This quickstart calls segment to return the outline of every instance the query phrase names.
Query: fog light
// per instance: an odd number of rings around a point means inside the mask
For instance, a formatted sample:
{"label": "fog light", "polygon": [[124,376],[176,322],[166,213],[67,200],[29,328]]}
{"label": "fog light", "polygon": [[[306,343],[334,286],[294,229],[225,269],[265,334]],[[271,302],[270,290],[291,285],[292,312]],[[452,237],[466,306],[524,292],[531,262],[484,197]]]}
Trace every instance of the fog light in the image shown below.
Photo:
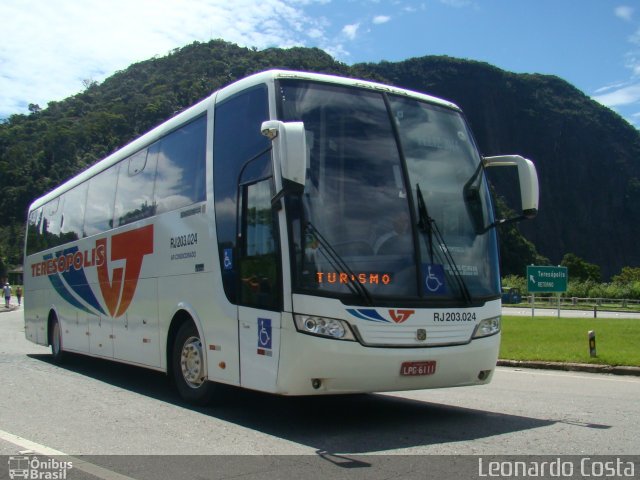
{"label": "fog light", "polygon": [[319,379],[315,378],[311,380],[312,386],[315,390],[318,390],[322,385],[322,381]]}

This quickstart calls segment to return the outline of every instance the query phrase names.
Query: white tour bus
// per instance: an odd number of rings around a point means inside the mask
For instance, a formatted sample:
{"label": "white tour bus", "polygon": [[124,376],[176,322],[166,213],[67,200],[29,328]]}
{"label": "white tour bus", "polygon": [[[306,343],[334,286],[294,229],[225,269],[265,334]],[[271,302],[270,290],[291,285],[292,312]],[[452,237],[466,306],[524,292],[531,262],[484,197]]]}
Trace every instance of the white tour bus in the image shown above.
{"label": "white tour bus", "polygon": [[70,351],[168,372],[185,400],[207,403],[220,383],[287,395],[407,390],[489,383],[498,357],[501,323],[501,295],[496,224],[507,220],[495,220],[485,172],[488,166],[515,165],[518,170],[523,218],[537,214],[538,182],[534,164],[520,156],[481,157],[461,112],[454,104],[423,94],[365,81],[292,71],[266,71],[235,82],[174,117],[35,201],[29,208],[25,250],[25,332],[28,340],[51,347],[56,362]]}

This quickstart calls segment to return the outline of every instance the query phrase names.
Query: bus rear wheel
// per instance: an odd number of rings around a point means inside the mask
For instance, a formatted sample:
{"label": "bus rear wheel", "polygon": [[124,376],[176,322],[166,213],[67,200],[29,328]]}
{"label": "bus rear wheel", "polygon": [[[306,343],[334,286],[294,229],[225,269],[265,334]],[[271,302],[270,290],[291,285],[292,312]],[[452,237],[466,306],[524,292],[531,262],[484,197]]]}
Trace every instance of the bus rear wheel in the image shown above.
{"label": "bus rear wheel", "polygon": [[62,334],[60,326],[58,319],[54,316],[51,322],[50,333],[50,341],[52,357],[54,362],[58,364],[62,363],[64,359],[64,355],[62,338]]}
{"label": "bus rear wheel", "polygon": [[172,351],[172,369],[174,382],[181,397],[190,403],[200,405],[208,404],[213,398],[216,385],[206,379],[206,368],[202,342],[197,329],[192,322],[187,322],[180,327],[175,338]]}

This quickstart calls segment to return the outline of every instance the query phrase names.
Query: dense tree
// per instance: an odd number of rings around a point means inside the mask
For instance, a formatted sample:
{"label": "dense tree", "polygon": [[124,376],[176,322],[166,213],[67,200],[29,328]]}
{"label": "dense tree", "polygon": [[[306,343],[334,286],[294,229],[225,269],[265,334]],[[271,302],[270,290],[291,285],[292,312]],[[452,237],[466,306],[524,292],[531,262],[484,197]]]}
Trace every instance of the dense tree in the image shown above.
{"label": "dense tree", "polygon": [[[541,210],[537,219],[517,226],[501,227],[503,269],[511,273],[520,273],[524,264],[543,262],[533,245],[556,264],[566,251],[573,251],[589,261],[602,265],[607,277],[627,265],[640,265],[640,252],[634,240],[640,236],[640,134],[618,116],[557,77],[539,75],[516,75],[487,64],[445,57],[422,57],[394,63],[347,65],[337,62],[328,54],[315,48],[268,49],[261,51],[244,48],[218,39],[205,43],[195,42],[161,57],[137,63],[99,83],[88,78],[83,91],[62,101],[50,102],[46,108],[30,105],[30,115],[13,115],[0,124],[0,249],[8,263],[19,263],[26,211],[32,200],[212,92],[244,76],[271,68],[297,69],[371,79],[429,93],[455,101],[463,108],[476,134],[479,147],[484,154],[520,153],[535,160],[541,179]],[[511,204],[515,201],[516,180],[491,177]]]}
{"label": "dense tree", "polygon": [[594,264],[592,264],[572,253],[566,253],[562,260],[561,266],[567,267],[569,279],[574,280],[585,281],[600,282],[602,278],[600,267]]}
{"label": "dense tree", "polygon": [[630,285],[637,282],[640,282],[640,267],[623,267],[620,273],[612,278],[612,282],[617,284],[626,285]]}

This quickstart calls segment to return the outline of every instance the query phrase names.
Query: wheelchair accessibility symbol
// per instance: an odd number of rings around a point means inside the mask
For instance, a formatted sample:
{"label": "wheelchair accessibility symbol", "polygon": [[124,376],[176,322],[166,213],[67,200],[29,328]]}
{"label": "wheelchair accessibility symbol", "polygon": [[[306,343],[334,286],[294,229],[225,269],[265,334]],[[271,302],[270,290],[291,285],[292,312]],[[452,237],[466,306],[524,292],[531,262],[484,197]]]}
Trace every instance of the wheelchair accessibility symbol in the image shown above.
{"label": "wheelchair accessibility symbol", "polygon": [[232,270],[233,268],[233,250],[230,248],[228,248],[223,250],[223,269],[226,270]]}
{"label": "wheelchair accessibility symbol", "polygon": [[424,279],[424,286],[426,289],[425,293],[442,294],[446,292],[445,277],[444,267],[442,265],[434,264],[423,265]]}
{"label": "wheelchair accessibility symbol", "polygon": [[258,348],[265,349],[272,349],[272,332],[271,319],[258,318]]}

